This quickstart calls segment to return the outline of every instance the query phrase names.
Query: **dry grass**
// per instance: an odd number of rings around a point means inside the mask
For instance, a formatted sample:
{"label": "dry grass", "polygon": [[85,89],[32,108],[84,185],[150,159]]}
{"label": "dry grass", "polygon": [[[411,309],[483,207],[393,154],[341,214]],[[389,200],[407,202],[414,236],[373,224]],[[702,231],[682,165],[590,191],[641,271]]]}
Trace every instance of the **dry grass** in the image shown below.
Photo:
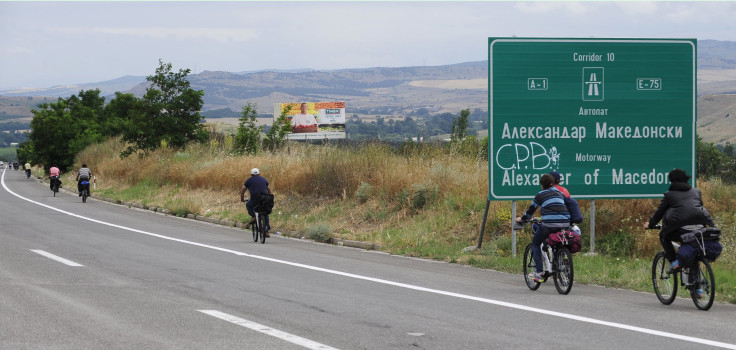
{"label": "dry grass", "polygon": [[[350,148],[292,143],[280,153],[238,157],[211,151],[210,145],[193,145],[182,151],[160,150],[141,158],[133,156],[121,160],[118,155],[123,146],[119,141],[110,140],[91,147],[79,154],[76,166],[86,161],[97,177],[98,193],[127,201],[137,201],[149,206],[164,207],[177,214],[191,213],[245,222],[248,218],[239,197],[239,192],[251,169],[257,166],[268,180],[277,200],[272,220],[280,230],[301,231],[319,224],[326,224],[338,238],[379,242],[398,252],[421,255],[422,247],[445,244],[461,246],[476,245],[487,194],[488,169],[486,161],[467,157],[437,146],[425,146],[399,152],[383,144],[368,143]],[[660,249],[657,232],[641,228],[660,202],[655,199],[642,200],[596,200],[596,236],[599,240],[612,233],[629,233],[634,239],[632,257],[649,257]],[[703,191],[705,203],[724,230],[724,256],[734,256],[736,188],[716,181],[699,181],[699,188]],[[492,201],[485,233],[486,242],[509,235],[510,202]],[[587,221],[580,226],[585,229],[589,224],[589,200],[581,200],[580,204]],[[362,183],[364,191],[358,200],[356,193]],[[529,204],[522,201],[516,206],[522,210]]]}

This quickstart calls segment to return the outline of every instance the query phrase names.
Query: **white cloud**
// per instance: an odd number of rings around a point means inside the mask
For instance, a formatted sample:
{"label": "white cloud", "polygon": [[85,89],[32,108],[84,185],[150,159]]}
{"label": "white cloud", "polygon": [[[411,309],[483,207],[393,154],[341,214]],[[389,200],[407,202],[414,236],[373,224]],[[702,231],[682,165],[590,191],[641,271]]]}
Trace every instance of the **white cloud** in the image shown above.
{"label": "white cloud", "polygon": [[12,47],[14,48],[9,48],[4,51],[8,54],[14,55],[21,54],[28,54],[32,53],[32,50],[26,47]]}
{"label": "white cloud", "polygon": [[655,14],[659,9],[659,5],[655,2],[638,2],[634,1],[632,2],[625,1],[623,2],[618,2],[617,4],[620,9],[626,14],[631,15],[640,15]]}
{"label": "white cloud", "polygon": [[185,27],[153,27],[135,28],[113,27],[58,27],[49,29],[52,31],[71,33],[95,33],[144,37],[156,39],[163,39],[174,38],[182,41],[187,40],[198,39],[211,40],[220,43],[242,42],[252,40],[258,38],[258,31],[246,28],[207,28]]}
{"label": "white cloud", "polygon": [[586,13],[587,9],[585,4],[578,2],[557,2],[553,1],[533,2],[522,1],[517,3],[516,8],[522,12],[539,14],[544,13],[549,13],[555,17],[561,11],[574,15],[581,15]]}

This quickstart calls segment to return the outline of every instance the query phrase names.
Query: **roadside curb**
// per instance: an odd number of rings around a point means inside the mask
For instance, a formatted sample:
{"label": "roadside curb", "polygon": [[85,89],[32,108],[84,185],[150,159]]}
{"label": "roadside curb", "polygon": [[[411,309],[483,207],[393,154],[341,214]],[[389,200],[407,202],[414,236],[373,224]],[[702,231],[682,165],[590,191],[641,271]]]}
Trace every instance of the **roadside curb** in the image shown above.
{"label": "roadside curb", "polygon": [[[167,209],[154,206],[147,206],[140,203],[128,202],[94,195],[90,195],[90,198],[118,205],[125,206],[129,208],[134,208],[177,217],[205,222],[228,227],[243,229],[247,229],[247,224],[243,222],[236,222],[228,220],[209,217],[201,215],[189,214],[185,216],[181,216],[173,214]],[[381,250],[381,245],[376,243],[341,239],[337,238],[330,238],[325,242],[312,241],[320,243],[325,243],[337,246],[355,248],[367,250]],[[271,235],[304,240],[308,239],[300,232],[295,231],[275,232],[278,230],[272,230]],[[58,190],[73,193],[78,193],[75,189],[71,189],[62,187]],[[44,179],[36,177],[37,180],[42,183],[49,183]]]}

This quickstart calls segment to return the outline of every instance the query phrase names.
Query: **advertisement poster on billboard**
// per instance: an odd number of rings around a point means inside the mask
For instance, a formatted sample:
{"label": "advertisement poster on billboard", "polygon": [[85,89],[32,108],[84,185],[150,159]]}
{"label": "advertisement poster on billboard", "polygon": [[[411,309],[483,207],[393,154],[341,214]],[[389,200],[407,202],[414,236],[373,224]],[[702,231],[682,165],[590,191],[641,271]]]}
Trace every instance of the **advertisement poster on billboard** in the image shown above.
{"label": "advertisement poster on billboard", "polygon": [[290,122],[291,128],[291,132],[287,135],[287,139],[296,140],[329,139],[341,139],[345,138],[346,117],[345,116],[345,102],[292,102],[288,103],[274,103],[274,118],[276,119],[287,110],[286,115]]}

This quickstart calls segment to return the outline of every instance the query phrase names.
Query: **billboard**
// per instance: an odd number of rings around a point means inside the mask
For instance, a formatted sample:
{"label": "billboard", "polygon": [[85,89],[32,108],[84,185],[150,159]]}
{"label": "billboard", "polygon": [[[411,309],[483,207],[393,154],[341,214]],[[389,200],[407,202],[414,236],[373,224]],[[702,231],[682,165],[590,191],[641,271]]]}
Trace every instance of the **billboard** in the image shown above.
{"label": "billboard", "polygon": [[291,132],[287,134],[287,139],[298,140],[325,139],[340,139],[345,138],[346,121],[345,110],[345,102],[293,102],[289,103],[274,103],[274,118],[276,119],[285,111],[291,107],[291,109],[285,113],[291,124]]}
{"label": "billboard", "polygon": [[562,183],[575,198],[659,198],[669,187],[667,175],[671,169],[680,168],[695,176],[697,55],[695,39],[608,39],[586,38],[489,38],[489,199],[504,200],[531,199],[540,190],[539,177],[553,170],[563,175]]}

